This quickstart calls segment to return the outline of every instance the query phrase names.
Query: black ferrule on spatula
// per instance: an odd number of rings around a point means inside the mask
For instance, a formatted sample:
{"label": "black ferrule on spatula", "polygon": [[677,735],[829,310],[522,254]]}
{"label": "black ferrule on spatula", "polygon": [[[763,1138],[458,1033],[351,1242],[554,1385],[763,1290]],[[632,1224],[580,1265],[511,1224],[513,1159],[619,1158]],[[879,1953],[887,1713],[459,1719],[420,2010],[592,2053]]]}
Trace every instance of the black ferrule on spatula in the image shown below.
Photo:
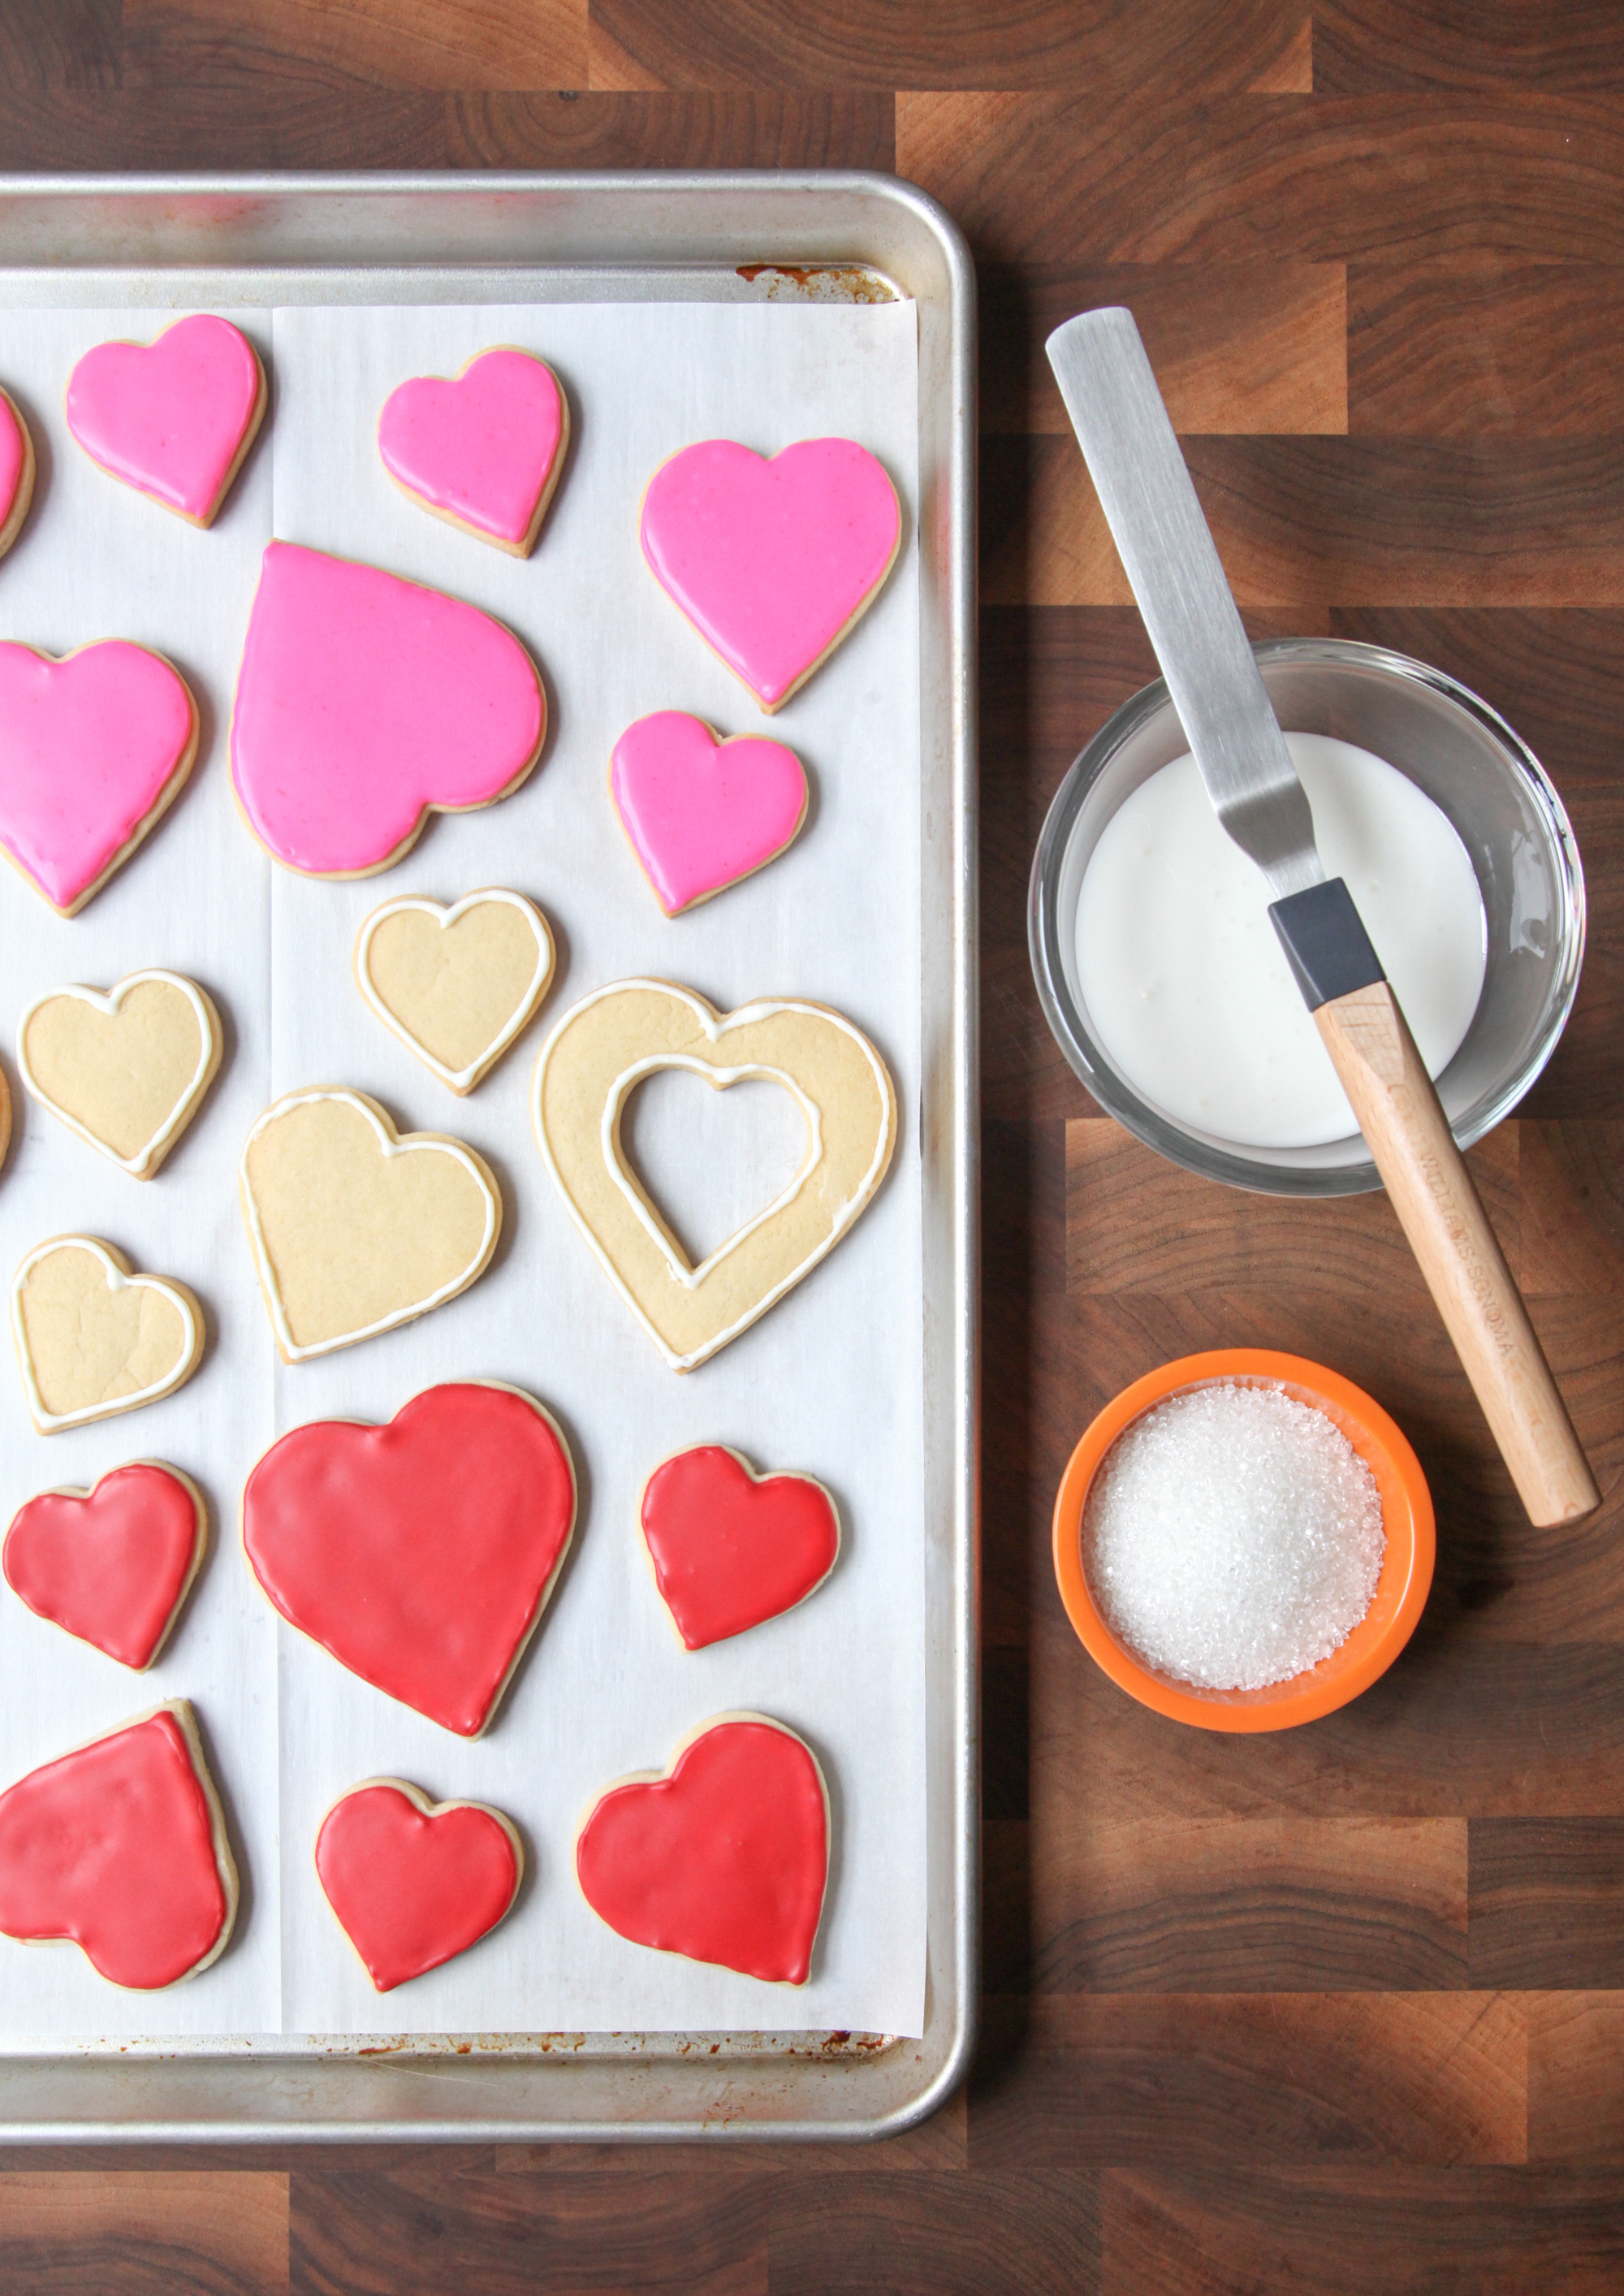
{"label": "black ferrule on spatula", "polygon": [[1345,881],[1339,877],[1313,885],[1270,904],[1268,914],[1309,1012],[1384,979],[1383,971]]}

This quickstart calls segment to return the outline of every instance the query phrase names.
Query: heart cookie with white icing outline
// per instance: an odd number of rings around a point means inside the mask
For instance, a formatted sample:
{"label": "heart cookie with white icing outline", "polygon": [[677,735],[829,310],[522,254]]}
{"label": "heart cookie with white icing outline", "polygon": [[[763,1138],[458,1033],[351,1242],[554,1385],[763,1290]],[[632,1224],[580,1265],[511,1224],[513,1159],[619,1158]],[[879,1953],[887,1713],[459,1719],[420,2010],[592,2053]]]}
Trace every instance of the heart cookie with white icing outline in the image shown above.
{"label": "heart cookie with white icing outline", "polygon": [[172,1279],[135,1274],[125,1255],[96,1237],[70,1234],[45,1241],[25,1258],[13,1278],[11,1299],[12,1332],[30,1416],[43,1435],[136,1408],[174,1392],[189,1379],[201,1359],[205,1331],[200,1304],[187,1286]]}
{"label": "heart cookie with white icing outline", "polygon": [[239,1167],[242,1207],[266,1303],[283,1359],[293,1364],[383,1332],[445,1303],[472,1284],[488,1266],[500,1233],[503,1203],[494,1176],[476,1151],[450,1136],[431,1132],[399,1134],[384,1110],[367,1095],[348,1088],[321,1086],[285,1095],[261,1115],[249,1135]]}
{"label": "heart cookie with white icing outline", "polygon": [[139,1180],[153,1177],[195,1113],[219,1065],[222,1041],[218,1014],[206,992],[185,977],[157,968],[127,975],[106,992],[77,985],[47,993],[26,1010],[18,1030],[18,1064],[25,1086],[35,1098],[82,1138]]}
{"label": "heart cookie with white icing outline", "polygon": [[[532,1095],[532,1120],[543,1158],[600,1262],[672,1368],[683,1373],[705,1361],[765,1313],[830,1251],[858,1218],[882,1180],[896,1141],[897,1102],[890,1077],[875,1047],[838,1012],[804,1000],[761,1000],[725,1016],[695,992],[668,981],[633,979],[599,988],[573,1006],[554,1030],[537,1060]],[[718,1089],[750,1077],[768,1079],[788,1090],[807,1121],[807,1153],[789,1186],[695,1267],[628,1165],[621,1142],[621,1119],[629,1095],[646,1075],[669,1068],[688,1070]]]}
{"label": "heart cookie with white icing outline", "polygon": [[507,889],[482,888],[447,907],[422,897],[398,897],[381,905],[365,919],[357,939],[353,960],[357,986],[375,1015],[453,1094],[468,1095],[510,1047],[532,1018],[552,980],[555,948],[547,922],[531,902]]}

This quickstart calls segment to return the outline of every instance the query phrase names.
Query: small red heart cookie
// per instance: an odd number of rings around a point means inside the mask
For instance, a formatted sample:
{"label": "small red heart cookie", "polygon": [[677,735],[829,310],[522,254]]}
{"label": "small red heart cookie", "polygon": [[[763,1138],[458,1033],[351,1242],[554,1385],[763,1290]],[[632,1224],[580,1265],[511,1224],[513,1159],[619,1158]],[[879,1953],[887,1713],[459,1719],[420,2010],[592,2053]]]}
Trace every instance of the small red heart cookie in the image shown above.
{"label": "small red heart cookie", "polygon": [[667,1775],[649,1772],[619,1781],[596,1800],[577,1834],[576,1869],[583,1896],[610,1927],[629,1940],[773,1982],[805,1983],[826,1886],[829,1849],[828,1798],[821,1770],[809,1748],[789,1728],[759,1714],[717,1716],[685,1742]]}
{"label": "small red heart cookie", "polygon": [[572,1537],[576,1509],[575,1472],[562,1436],[545,1407],[522,1391],[494,1382],[470,1382],[433,1387],[413,1398],[384,1426],[320,1421],[291,1431],[265,1454],[250,1473],[242,1498],[242,1542],[256,1578],[280,1614],[362,1678],[459,1735],[477,1737],[488,1725],[549,1598]]}
{"label": "small red heart cookie", "polygon": [[314,1857],[317,1874],[332,1910],[380,1992],[386,1992],[465,1951],[504,1919],[517,1894],[523,1869],[522,1849],[513,1824],[500,1811],[476,1802],[431,1802],[414,1784],[381,1777],[353,1787],[330,1808],[319,1831]]}
{"label": "small red heart cookie", "polygon": [[78,1945],[99,1973],[119,1987],[145,1990],[167,1987],[209,1966],[229,1939],[238,1904],[238,1878],[190,1705],[175,1700],[29,1774],[0,1796],[0,1932],[26,1942],[69,1940]]}
{"label": "small red heart cookie", "polygon": [[685,1646],[692,1651],[739,1634],[800,1603],[817,1589],[833,1569],[841,1544],[837,1512],[829,1492],[811,1476],[787,1471],[758,1477],[744,1458],[726,1446],[710,1445],[686,1449],[657,1467],[644,1486],[640,1512],[642,1529],[656,1582]]}
{"label": "small red heart cookie", "polygon": [[57,1488],[38,1495],[21,1507],[5,1536],[0,1561],[5,1579],[30,1610],[135,1670],[148,1669],[162,1648],[203,1559],[207,1543],[207,1510],[201,1492],[186,1475],[157,1461],[138,1461],[106,1473],[91,1489]]}

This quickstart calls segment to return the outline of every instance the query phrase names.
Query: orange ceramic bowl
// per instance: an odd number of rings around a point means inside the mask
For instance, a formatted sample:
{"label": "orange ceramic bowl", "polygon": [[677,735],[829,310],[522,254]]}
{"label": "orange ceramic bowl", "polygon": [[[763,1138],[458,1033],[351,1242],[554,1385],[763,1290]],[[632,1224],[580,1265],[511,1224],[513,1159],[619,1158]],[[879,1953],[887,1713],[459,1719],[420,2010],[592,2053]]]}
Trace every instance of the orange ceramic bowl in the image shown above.
{"label": "orange ceramic bowl", "polygon": [[[1071,1456],[1058,1492],[1054,1520],[1054,1567],[1062,1601],[1079,1639],[1105,1673],[1133,1698],[1165,1716],[1204,1728],[1231,1732],[1276,1731],[1316,1719],[1355,1699],[1390,1665],[1411,1636],[1430,1592],[1435,1560],[1435,1522],[1430,1491],[1414,1450],[1390,1415],[1354,1384],[1309,1360],[1267,1350],[1226,1349],[1190,1356],[1168,1364],[1127,1388],[1090,1425]],[[1294,1398],[1325,1413],[1370,1466],[1381,1494],[1386,1547],[1376,1591],[1366,1616],[1336,1652],[1308,1671],[1259,1691],[1205,1691],[1145,1666],[1108,1628],[1088,1590],[1082,1559],[1082,1520],[1092,1480],[1111,1446],[1131,1423],[1167,1396],[1219,1382],[1281,1387]]]}

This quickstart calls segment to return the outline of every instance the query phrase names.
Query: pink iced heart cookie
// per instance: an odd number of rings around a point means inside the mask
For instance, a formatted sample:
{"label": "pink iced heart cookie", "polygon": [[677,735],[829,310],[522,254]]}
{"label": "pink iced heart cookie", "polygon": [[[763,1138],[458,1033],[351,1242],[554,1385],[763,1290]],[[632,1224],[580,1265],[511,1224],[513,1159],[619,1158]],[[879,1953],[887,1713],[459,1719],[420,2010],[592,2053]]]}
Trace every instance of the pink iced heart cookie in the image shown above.
{"label": "pink iced heart cookie", "polygon": [[266,381],[257,352],[241,331],[222,318],[204,314],[180,320],[149,345],[117,340],[98,345],[78,360],[67,386],[65,413],[71,435],[100,468],[199,527],[209,526],[258,432],[267,404]]}
{"label": "pink iced heart cookie", "polygon": [[396,1778],[376,1778],[351,1789],[336,1802],[321,1824],[315,1854],[318,1878],[333,1911],[380,1993],[389,1990],[463,1953],[500,1922],[513,1906],[522,1875],[523,1856],[516,1829],[503,1812],[472,1801],[434,1803],[417,1786]]}
{"label": "pink iced heart cookie", "polygon": [[807,776],[794,751],[776,742],[752,735],[721,741],[702,718],[669,709],[645,716],[623,733],[611,755],[610,783],[612,800],[629,840],[665,913],[670,917],[709,898],[772,861],[793,841],[804,820],[808,803]]}
{"label": "pink iced heart cookie", "polygon": [[231,726],[231,773],[237,802],[250,829],[275,861],[308,875],[362,877],[391,865],[414,844],[430,812],[472,809],[510,794],[535,766],[545,732],[546,707],[538,673],[528,652],[502,624],[469,604],[366,565],[277,540],[267,546],[239,670]]}
{"label": "pink iced heart cookie", "polygon": [[677,453],[657,471],[644,495],[640,525],[643,552],[656,578],[705,640],[769,714],[780,708],[842,640],[874,597],[896,557],[900,539],[900,508],[892,483],[878,459],[850,439],[824,439],[793,444],[769,460],[729,439],[703,440]]}
{"label": "pink iced heart cookie", "polygon": [[134,644],[114,640],[89,645],[57,660],[15,642],[0,643],[0,849],[62,915],[73,915],[130,855],[177,793],[195,760],[198,714],[187,684],[163,657]]}
{"label": "pink iced heart cookie", "polygon": [[30,505],[36,476],[36,459],[30,432],[19,409],[5,390],[0,389],[0,558],[5,554],[18,537]]}
{"label": "pink iced heart cookie", "polygon": [[406,494],[430,511],[515,556],[529,555],[562,468],[569,436],[568,405],[555,377],[545,361],[518,348],[499,346],[475,356],[455,378],[415,377],[399,385],[386,400],[378,424],[378,446],[386,470]]}

